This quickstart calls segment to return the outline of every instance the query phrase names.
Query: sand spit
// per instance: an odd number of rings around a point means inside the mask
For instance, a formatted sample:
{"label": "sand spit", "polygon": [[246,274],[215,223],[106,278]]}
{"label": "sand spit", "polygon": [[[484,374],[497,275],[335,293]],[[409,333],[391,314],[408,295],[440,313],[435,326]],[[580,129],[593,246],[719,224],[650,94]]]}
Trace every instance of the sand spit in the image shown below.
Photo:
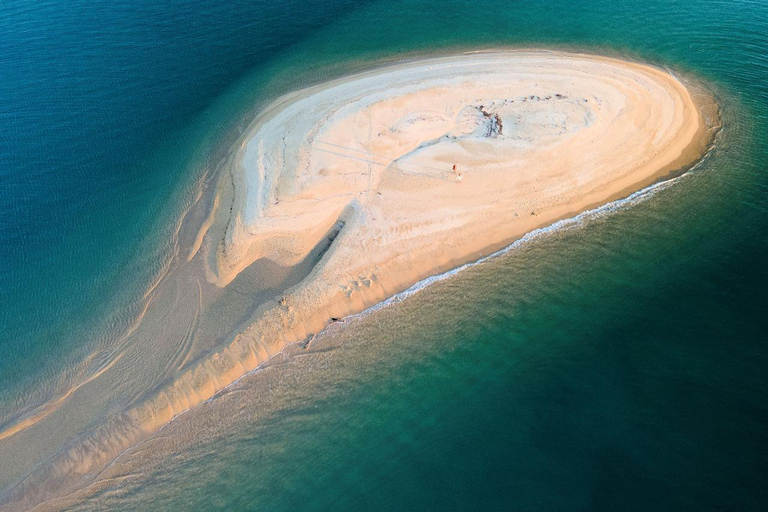
{"label": "sand spit", "polygon": [[254,261],[267,259],[289,267],[316,253],[319,258],[306,279],[260,307],[252,324],[219,350],[191,365],[129,409],[111,415],[107,421],[31,474],[3,498],[11,508],[26,508],[108,477],[117,456],[156,432],[178,414],[206,400],[292,343],[305,341],[334,320],[361,311],[405,289],[419,280],[483,257],[534,230],[624,196],[688,168],[704,154],[717,127],[717,109],[709,95],[685,85],[668,72],[643,64],[596,56],[545,51],[510,51],[472,54],[412,62],[349,77],[284,96],[265,110],[239,142],[218,185],[215,207],[188,256],[205,260],[208,280],[223,288]]}

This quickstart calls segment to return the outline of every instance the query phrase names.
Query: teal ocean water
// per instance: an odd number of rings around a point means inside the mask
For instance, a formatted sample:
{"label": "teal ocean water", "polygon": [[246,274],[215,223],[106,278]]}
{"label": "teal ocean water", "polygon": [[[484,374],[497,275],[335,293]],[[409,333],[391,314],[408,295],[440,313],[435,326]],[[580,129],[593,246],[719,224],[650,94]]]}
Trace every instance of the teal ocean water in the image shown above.
{"label": "teal ocean water", "polygon": [[0,7],[0,427],[21,404],[30,407],[52,396],[60,383],[87,373],[82,357],[115,342],[141,312],[145,295],[174,253],[179,219],[208,180],[223,152],[265,102],[283,92],[384,62],[426,54],[503,46],[573,49],[637,58],[693,75],[712,85],[723,108],[724,128],[716,148],[698,169],[631,206],[588,217],[569,228],[544,235],[321,336],[309,353],[296,351],[168,425],[129,473],[73,506],[85,509],[308,510],[758,510],[768,508],[768,269],[768,3],[742,0],[543,2],[431,0],[221,2],[33,2],[9,0]]}

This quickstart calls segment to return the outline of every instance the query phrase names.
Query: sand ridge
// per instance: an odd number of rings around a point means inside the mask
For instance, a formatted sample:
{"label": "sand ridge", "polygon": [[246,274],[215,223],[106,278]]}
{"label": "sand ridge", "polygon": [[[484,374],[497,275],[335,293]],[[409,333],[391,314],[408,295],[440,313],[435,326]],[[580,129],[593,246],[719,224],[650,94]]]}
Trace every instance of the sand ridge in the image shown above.
{"label": "sand ridge", "polygon": [[46,491],[69,492],[96,478],[109,478],[111,460],[151,435],[179,414],[207,400],[291,344],[305,341],[335,319],[365,310],[425,278],[489,254],[535,229],[630,194],[698,160],[711,141],[714,120],[702,112],[711,99],[692,92],[671,74],[651,66],[604,57],[548,51],[500,51],[422,60],[379,69],[286,95],[267,107],[238,143],[218,186],[214,210],[195,242],[189,260],[196,254],[207,262],[207,278],[222,288],[260,257],[287,266],[296,264],[325,242],[331,243],[305,280],[259,308],[254,322],[225,346],[186,369],[171,382],[130,409],[111,416],[109,421],[41,468],[13,494],[27,505],[39,502]]}

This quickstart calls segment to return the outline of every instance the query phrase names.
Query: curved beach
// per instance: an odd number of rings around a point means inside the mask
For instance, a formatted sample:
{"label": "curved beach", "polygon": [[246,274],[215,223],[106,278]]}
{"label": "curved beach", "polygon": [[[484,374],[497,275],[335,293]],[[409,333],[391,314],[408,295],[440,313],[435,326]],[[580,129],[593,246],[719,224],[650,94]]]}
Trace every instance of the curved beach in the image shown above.
{"label": "curved beach", "polygon": [[[598,56],[545,51],[500,51],[422,60],[378,69],[283,96],[266,108],[239,141],[218,184],[213,209],[193,244],[186,260],[200,259],[208,282],[224,288],[254,262],[267,260],[285,268],[313,259],[310,271],[302,280],[259,307],[253,324],[208,356],[177,366],[183,370],[120,411],[41,467],[9,496],[25,506],[40,502],[47,491],[71,492],[96,478],[109,478],[107,464],[181,413],[210,398],[293,343],[306,342],[332,321],[363,311],[423,279],[490,254],[531,231],[626,196],[653,183],[682,172],[697,162],[710,145],[716,121],[711,97],[684,85],[672,74],[648,65]],[[0,442],[6,441],[39,420],[34,416],[0,432]],[[109,368],[95,377],[106,382],[117,378]],[[121,364],[142,365],[141,361],[122,356]]]}

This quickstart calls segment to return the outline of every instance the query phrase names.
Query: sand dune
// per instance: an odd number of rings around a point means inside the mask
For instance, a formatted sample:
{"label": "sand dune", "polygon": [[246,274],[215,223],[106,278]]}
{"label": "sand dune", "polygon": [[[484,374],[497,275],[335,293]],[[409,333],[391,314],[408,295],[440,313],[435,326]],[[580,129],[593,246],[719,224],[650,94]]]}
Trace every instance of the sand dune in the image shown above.
{"label": "sand dune", "polygon": [[[671,74],[651,66],[602,57],[542,51],[517,51],[473,54],[420,61],[380,69],[283,96],[265,110],[239,142],[228,170],[220,177],[215,210],[194,243],[194,253],[207,262],[207,279],[223,288],[254,261],[266,258],[286,267],[305,260],[313,251],[321,257],[305,279],[259,309],[255,322],[224,347],[185,370],[132,408],[121,412],[41,469],[12,495],[26,505],[41,501],[43,488],[59,492],[74,490],[94,478],[109,478],[107,464],[126,449],[157,431],[175,416],[212,396],[293,342],[299,342],[318,332],[333,319],[361,311],[427,277],[491,253],[530,231],[626,195],[692,165],[710,144],[714,114],[701,112],[711,99],[686,87]],[[332,241],[327,251],[316,249]]]}

